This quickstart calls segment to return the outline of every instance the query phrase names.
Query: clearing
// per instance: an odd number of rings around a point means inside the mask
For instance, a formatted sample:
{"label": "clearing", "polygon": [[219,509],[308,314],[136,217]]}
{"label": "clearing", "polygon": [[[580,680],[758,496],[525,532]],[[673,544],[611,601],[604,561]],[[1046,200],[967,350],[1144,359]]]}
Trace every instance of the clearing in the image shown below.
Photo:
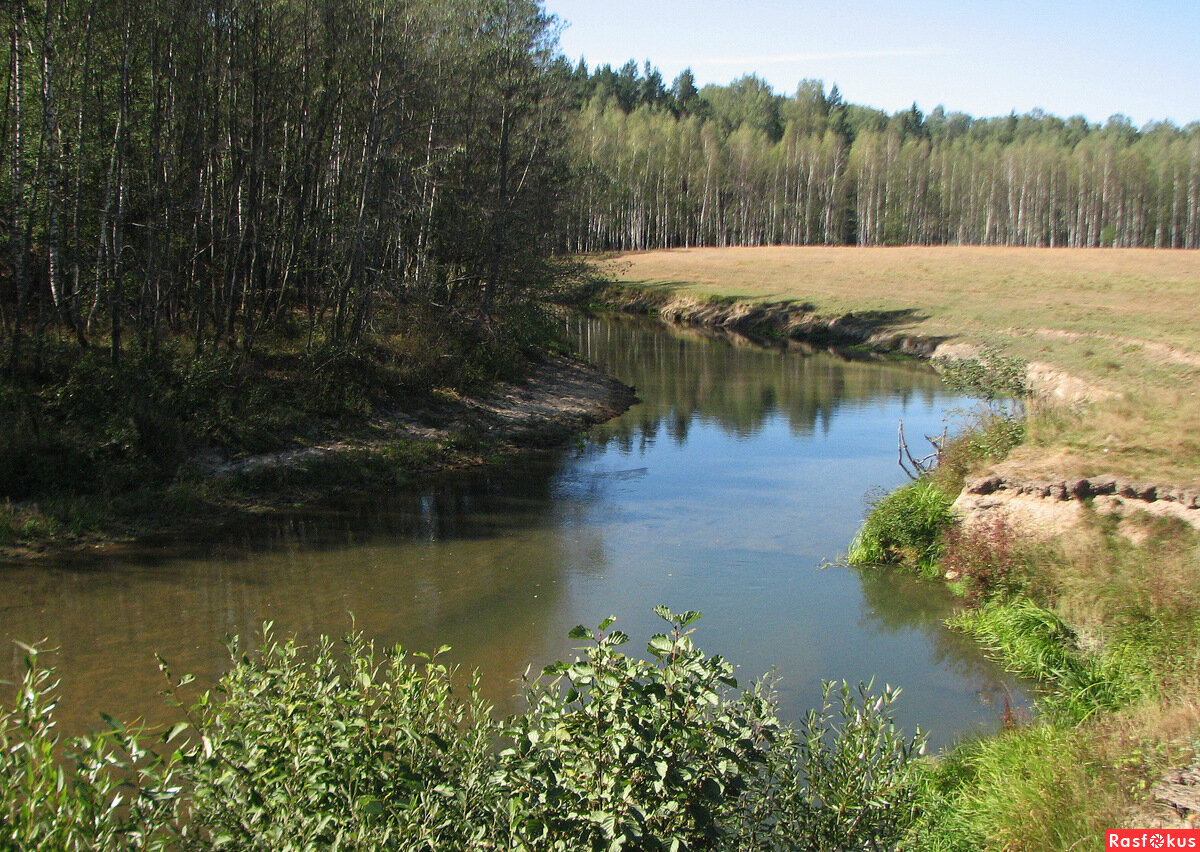
{"label": "clearing", "polygon": [[877,248],[825,247],[694,248],[606,256],[595,260],[602,276],[619,284],[682,299],[789,306],[827,318],[862,311],[890,318],[887,331],[989,346],[1023,358],[1042,371],[1060,371],[1099,391],[1102,401],[1065,408],[1037,419],[1033,437],[1006,464],[1033,477],[1085,477],[1106,474],[1200,488],[1200,260],[1200,251],[1140,249],[1049,249],[945,246]]}

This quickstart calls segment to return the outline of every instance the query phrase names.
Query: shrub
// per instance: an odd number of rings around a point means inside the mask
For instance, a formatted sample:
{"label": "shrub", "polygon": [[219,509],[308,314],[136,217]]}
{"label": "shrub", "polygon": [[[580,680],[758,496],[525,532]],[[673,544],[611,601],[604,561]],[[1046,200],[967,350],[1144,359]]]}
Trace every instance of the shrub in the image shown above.
{"label": "shrub", "polygon": [[935,365],[941,373],[944,382],[956,391],[980,398],[991,404],[1003,409],[1010,405],[1019,412],[1023,412],[1024,401],[1031,396],[1032,390],[1028,383],[1028,364],[1021,358],[1003,355],[996,349],[987,346],[978,358],[940,358],[935,360]]}
{"label": "shrub", "polygon": [[178,754],[171,754],[166,745],[181,732],[179,727],[161,737],[160,748],[167,758],[144,748],[141,731],[131,731],[109,717],[103,717],[107,728],[92,736],[62,740],[55,730],[56,684],[52,670],[40,665],[38,648],[24,645],[26,666],[13,708],[0,711],[0,849],[4,852],[53,852],[138,850],[149,851],[172,849],[177,838],[173,816],[180,789],[176,767]]}
{"label": "shrub", "polygon": [[649,661],[628,657],[618,650],[628,639],[607,620],[595,631],[578,628],[571,634],[590,642],[571,663],[556,663],[526,685],[528,711],[500,724],[478,695],[478,677],[466,680],[436,655],[407,655],[398,647],[382,654],[356,633],[339,646],[324,637],[313,650],[275,639],[268,624],[254,656],[230,641],[235,667],[160,739],[166,745],[190,727],[194,739],[184,748],[161,758],[140,744],[145,732],[127,732],[114,722],[105,735],[63,744],[53,734],[53,673],[38,666],[34,648],[16,709],[0,717],[0,852],[11,850],[371,850],[488,849],[545,850],[748,850],[890,848],[914,818],[911,762],[923,740],[897,734],[890,713],[898,691],[825,685],[824,703],[801,721],[799,736],[779,723],[773,691],[765,681],[738,695],[730,664],[693,646],[690,627],[700,615],[659,609],[670,629],[649,639]]}
{"label": "shrub", "polygon": [[326,637],[310,652],[291,641],[277,642],[266,625],[257,659],[243,652],[236,639],[229,646],[237,665],[193,709],[193,723],[201,739],[184,764],[192,791],[188,805],[190,840],[200,847],[278,852],[319,848],[366,849],[467,849],[493,834],[494,809],[492,744],[499,731],[471,680],[462,699],[452,686],[456,671],[429,655],[412,664],[399,646],[381,654],[358,633],[347,638],[340,650]]}
{"label": "shrub", "polygon": [[604,620],[595,632],[578,626],[570,636],[591,641],[582,658],[546,668],[547,681],[538,680],[528,686],[529,713],[517,718],[509,735],[514,743],[503,755],[508,764],[505,787],[525,813],[516,831],[520,844],[537,848],[620,849],[715,848],[731,834],[773,749],[787,746],[788,740],[764,691],[755,689],[732,699],[724,694],[736,685],[730,664],[718,656],[707,657],[693,645],[688,628],[700,613],[675,614],[661,606],[655,611],[672,626],[670,633],[652,636],[647,648],[654,662],[629,657],[616,650],[629,639],[620,631],[607,632],[613,619]]}
{"label": "shrub", "polygon": [[880,695],[872,695],[870,685],[860,684],[855,692],[844,681],[839,685],[824,681],[822,707],[810,710],[800,725],[798,791],[794,807],[782,809],[795,821],[787,833],[807,849],[833,852],[847,849],[892,850],[916,818],[918,791],[913,770],[915,757],[925,752],[925,738],[919,729],[908,739],[895,729],[891,710],[901,690],[885,687]]}
{"label": "shrub", "polygon": [[952,499],[926,476],[885,495],[874,504],[864,524],[850,544],[847,559],[853,565],[900,564],[926,574],[935,574],[942,547],[941,538],[942,530],[953,520]]}
{"label": "shrub", "polygon": [[1007,457],[1014,448],[1024,442],[1027,432],[1026,421],[1012,417],[985,406],[971,414],[963,431],[947,441],[938,454],[937,466],[932,474],[933,480],[947,492],[956,492],[961,488],[965,477],[982,464],[1000,461]]}
{"label": "shrub", "polygon": [[965,585],[968,599],[974,604],[996,597],[1005,597],[1013,594],[1024,586],[1025,565],[1014,533],[1004,518],[996,517],[991,520],[967,525],[956,523],[946,529],[940,564],[950,578],[952,572],[960,576]]}

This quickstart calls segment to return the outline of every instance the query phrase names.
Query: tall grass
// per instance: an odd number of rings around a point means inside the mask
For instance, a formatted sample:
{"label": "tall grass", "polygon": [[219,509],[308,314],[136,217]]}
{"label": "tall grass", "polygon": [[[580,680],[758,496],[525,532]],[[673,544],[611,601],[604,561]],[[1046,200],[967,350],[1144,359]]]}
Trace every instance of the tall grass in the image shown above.
{"label": "tall grass", "polygon": [[907,846],[921,852],[1049,852],[1097,847],[1104,829],[1121,825],[1122,811],[1128,800],[1118,794],[1114,779],[1096,771],[1087,758],[1087,750],[1078,731],[1041,722],[962,745],[926,773],[920,787],[924,813]]}
{"label": "tall grass", "polygon": [[1116,709],[1145,696],[1144,673],[1131,655],[1127,658],[1119,648],[1102,653],[1085,653],[1080,648],[1075,634],[1057,615],[1026,598],[1018,598],[1008,601],[994,600],[977,609],[964,611],[947,622],[970,633],[1012,672],[1041,681],[1052,687],[1043,704],[1052,712],[1064,714],[1071,722],[1080,722],[1099,711]]}
{"label": "tall grass", "polygon": [[888,494],[875,502],[865,522],[850,544],[846,558],[850,564],[859,566],[899,564],[929,576],[938,572],[937,562],[942,550],[942,532],[953,519],[952,498],[929,478],[923,477]]}

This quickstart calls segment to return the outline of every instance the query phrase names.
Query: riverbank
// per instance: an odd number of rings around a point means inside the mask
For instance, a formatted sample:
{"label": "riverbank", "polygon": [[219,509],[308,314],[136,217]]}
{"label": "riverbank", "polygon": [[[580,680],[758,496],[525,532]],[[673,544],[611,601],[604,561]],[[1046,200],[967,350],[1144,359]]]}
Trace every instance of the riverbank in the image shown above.
{"label": "riverbank", "polygon": [[170,483],[131,490],[101,504],[85,497],[54,502],[51,511],[43,511],[35,501],[0,505],[9,533],[0,539],[0,559],[33,559],[79,549],[92,550],[151,535],[171,534],[320,501],[349,492],[384,488],[440,470],[457,469],[497,462],[525,449],[559,444],[592,425],[620,414],[637,400],[633,389],[578,359],[563,354],[527,361],[521,378],[500,380],[481,391],[432,390],[408,405],[380,407],[351,429],[278,438],[279,448],[260,452],[231,454],[212,449],[193,457]]}
{"label": "riverbank", "polygon": [[649,311],[678,322],[716,325],[809,347],[852,347],[886,357],[970,359],[991,351],[1027,365],[1025,378],[1034,391],[1029,416],[1002,427],[985,415],[956,442],[942,474],[879,502],[872,522],[883,530],[882,544],[859,553],[879,552],[944,575],[977,609],[958,623],[1008,667],[1042,681],[1046,694],[1039,719],[1008,718],[1001,734],[960,746],[931,767],[920,805],[925,814],[911,846],[920,849],[1066,849],[1097,841],[1106,827],[1194,826],[1193,788],[1179,783],[1200,754],[1200,501],[1200,446],[1195,439],[1200,381],[1200,313],[1200,256],[1193,253],[910,248],[881,250],[779,248],[664,252],[601,259],[600,274],[613,284],[596,299],[622,310]]}
{"label": "riverbank", "polygon": [[1200,419],[1200,253],[1139,250],[1006,249],[979,247],[829,248],[770,247],[750,249],[693,249],[628,254],[597,259],[597,276],[610,284],[598,300],[621,310],[655,313],[672,321],[724,327],[763,337],[804,341],[808,345],[855,348],[885,355],[903,354],[930,360],[970,358],[991,349],[1027,362],[1029,385],[1043,403],[1026,439],[996,475],[1029,481],[1070,482],[1107,476],[1183,494],[1200,492],[1200,445],[1193,427]]}

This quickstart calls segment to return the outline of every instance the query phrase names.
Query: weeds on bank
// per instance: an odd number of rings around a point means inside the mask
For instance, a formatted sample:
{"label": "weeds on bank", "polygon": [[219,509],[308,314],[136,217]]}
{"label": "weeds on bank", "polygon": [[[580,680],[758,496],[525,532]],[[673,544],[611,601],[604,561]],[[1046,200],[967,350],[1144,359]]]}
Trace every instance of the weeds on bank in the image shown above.
{"label": "weeds on bank", "polygon": [[[0,504],[0,544],[20,545],[139,520],[140,502],[180,501],[195,484],[188,482],[188,460],[214,449],[232,456],[276,450],[323,434],[359,430],[365,416],[378,409],[402,409],[438,388],[469,389],[518,373],[531,353],[552,347],[556,328],[545,310],[535,305],[510,305],[486,324],[416,306],[379,317],[375,336],[354,347],[319,338],[305,339],[297,328],[258,341],[251,352],[232,345],[199,351],[184,337],[164,339],[147,348],[132,345],[115,368],[104,347],[80,348],[72,342],[46,338],[36,364],[26,364],[19,373],[0,372]],[[395,475],[404,459],[429,450],[399,446],[346,463],[371,480]],[[339,472],[313,469],[312,478]],[[253,476],[241,485],[253,488]]]}
{"label": "weeds on bank", "polygon": [[846,560],[853,565],[901,564],[926,575],[935,575],[938,571],[938,561],[942,548],[941,537],[943,529],[952,521],[952,498],[928,478],[924,477],[886,495],[875,502],[865,522],[849,546]]}
{"label": "weeds on bank", "polygon": [[[927,502],[916,496],[938,488],[948,500],[979,465],[1000,460],[1024,440],[1041,446],[1072,447],[1083,458],[1112,457],[1115,471],[1162,469],[1161,452],[1177,452],[1186,463],[1196,449],[1191,435],[1154,433],[1145,444],[1131,439],[1125,428],[1144,423],[1146,410],[1132,411],[1129,401],[1115,401],[1088,423],[1075,411],[1042,409],[1029,418],[1014,418],[993,404],[981,409],[969,429],[944,444],[936,470],[876,503],[850,555],[871,562],[897,562],[951,578],[969,606],[950,623],[971,633],[1002,666],[1040,683],[1039,715],[1032,720],[1009,719],[1001,734],[962,744],[924,769],[917,805],[921,815],[905,846],[917,850],[1073,850],[1095,844],[1105,828],[1143,824],[1164,814],[1153,809],[1150,788],[1168,767],[1194,762],[1200,749],[1200,568],[1200,534],[1179,522],[1134,515],[1120,519],[1087,515],[1084,525],[1049,542],[1021,537],[1002,519],[965,526],[912,509]],[[966,377],[983,388],[991,379],[975,370]],[[891,545],[919,540],[922,547]]]}
{"label": "weeds on bank", "polygon": [[1041,717],[992,737],[960,745],[927,771],[919,800],[925,816],[909,844],[919,850],[1069,850],[1094,845],[1105,828],[1149,825],[1151,820],[1174,817],[1169,808],[1153,805],[1152,785],[1170,767],[1194,763],[1200,747],[1200,535],[1176,522],[1137,516],[1120,521],[1099,517],[1052,543],[1023,549],[1017,582],[954,619],[955,625],[973,632],[1003,665],[1042,682]]}
{"label": "weeds on bank", "polygon": [[994,600],[977,609],[965,611],[949,620],[950,625],[971,634],[1010,671],[1041,682],[1049,687],[1040,704],[1044,711],[1061,716],[1069,724],[1078,723],[1101,711],[1117,709],[1146,696],[1147,685],[1142,667],[1133,654],[1125,654],[1121,648],[1108,649],[1103,653],[1086,653],[1079,645],[1077,636],[1057,615],[1025,598],[1017,598],[1010,601]]}

